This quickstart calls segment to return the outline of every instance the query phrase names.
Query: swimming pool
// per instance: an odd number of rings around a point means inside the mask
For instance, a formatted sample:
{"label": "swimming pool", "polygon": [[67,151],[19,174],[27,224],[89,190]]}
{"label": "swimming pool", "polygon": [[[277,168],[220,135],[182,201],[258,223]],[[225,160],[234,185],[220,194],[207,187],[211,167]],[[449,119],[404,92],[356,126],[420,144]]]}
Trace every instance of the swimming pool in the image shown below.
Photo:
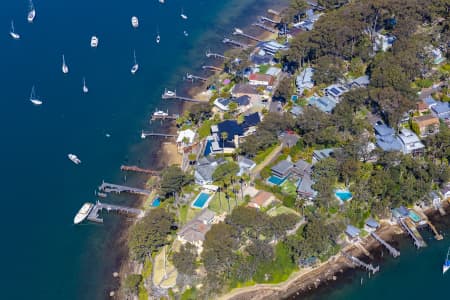
{"label": "swimming pool", "polygon": [[156,198],[152,201],[152,202],[151,206],[154,207],[159,207],[161,202],[161,201],[159,197],[158,197]]}
{"label": "swimming pool", "polygon": [[208,156],[211,152],[211,150],[212,140],[207,140],[207,141],[204,152],[204,156]]}
{"label": "swimming pool", "polygon": [[204,208],[208,205],[210,198],[212,198],[212,195],[209,194],[204,192],[201,192],[196,198],[192,204],[192,207],[195,208],[203,209]]}
{"label": "swimming pool", "polygon": [[413,221],[417,223],[421,221],[421,220],[420,216],[415,213],[415,212],[410,210],[409,212],[409,216]]}
{"label": "swimming pool", "polygon": [[335,192],[335,196],[340,200],[344,202],[352,199],[352,193],[347,190],[336,190]]}
{"label": "swimming pool", "polygon": [[285,178],[281,178],[274,175],[270,176],[267,180],[267,182],[275,185],[280,185],[287,179]]}

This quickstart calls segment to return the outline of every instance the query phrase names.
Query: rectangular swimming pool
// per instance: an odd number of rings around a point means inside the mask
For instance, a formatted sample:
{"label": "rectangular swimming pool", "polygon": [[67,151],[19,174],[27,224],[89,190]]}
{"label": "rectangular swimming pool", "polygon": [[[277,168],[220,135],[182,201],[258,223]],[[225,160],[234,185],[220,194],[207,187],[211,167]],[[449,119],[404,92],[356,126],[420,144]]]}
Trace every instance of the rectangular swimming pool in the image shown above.
{"label": "rectangular swimming pool", "polygon": [[209,199],[213,196],[209,194],[204,192],[201,192],[196,198],[192,204],[192,207],[202,209],[206,207],[209,201]]}
{"label": "rectangular swimming pool", "polygon": [[420,222],[421,220],[420,216],[415,213],[415,212],[410,210],[409,213],[409,217],[416,223]]}
{"label": "rectangular swimming pool", "polygon": [[281,178],[274,175],[273,175],[268,178],[267,182],[275,185],[280,185],[287,179],[285,178]]}

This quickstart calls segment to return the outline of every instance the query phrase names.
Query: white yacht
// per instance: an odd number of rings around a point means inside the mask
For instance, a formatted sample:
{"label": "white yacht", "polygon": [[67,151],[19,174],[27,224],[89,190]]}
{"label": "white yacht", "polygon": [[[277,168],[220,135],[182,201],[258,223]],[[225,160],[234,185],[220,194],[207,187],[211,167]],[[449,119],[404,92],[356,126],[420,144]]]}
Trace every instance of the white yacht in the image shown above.
{"label": "white yacht", "polygon": [[68,158],[74,163],[78,165],[79,163],[80,165],[81,161],[75,154],[70,154],[72,153],[68,154]]}
{"label": "white yacht", "polygon": [[131,25],[132,23],[133,28],[138,28],[139,26],[139,21],[137,17],[136,16],[132,16],[131,21]]}
{"label": "white yacht", "polygon": [[34,5],[32,1],[33,0],[30,0],[29,11],[27,17],[28,22],[31,23],[33,22],[36,15],[36,11],[34,7]]}
{"label": "white yacht", "polygon": [[168,116],[168,112],[165,112],[161,110],[158,110],[154,112],[153,115],[154,117],[158,117],[162,118],[161,117],[163,118]]}
{"label": "white yacht", "polygon": [[161,38],[158,32],[156,39],[156,43],[159,44],[161,39]]}
{"label": "white yacht", "polygon": [[139,68],[139,64],[137,63],[135,51],[133,52],[134,56],[134,64],[131,69],[131,74],[133,74],[133,75],[137,72]]}
{"label": "white yacht", "polygon": [[35,88],[33,85],[32,88],[29,100],[31,100],[29,101],[35,105],[41,105],[43,103],[42,100],[41,100],[36,96],[35,92]]}
{"label": "white yacht", "polygon": [[164,4],[165,2],[165,0],[159,0],[159,3]]}
{"label": "white yacht", "polygon": [[176,92],[175,92],[168,90],[165,92],[166,95],[172,97],[176,95]]}
{"label": "white yacht", "polygon": [[87,86],[86,87],[86,82],[84,76],[83,78],[83,88],[82,86],[83,93],[88,93],[89,90]]}
{"label": "white yacht", "polygon": [[88,216],[92,209],[93,209],[94,205],[93,203],[87,203],[84,203],[74,218],[74,224],[78,224],[84,221]]}
{"label": "white yacht", "polygon": [[180,15],[181,17],[181,18],[185,20],[189,18],[188,17],[186,14],[184,14],[183,8]]}
{"label": "white yacht", "polygon": [[91,39],[90,44],[92,48],[97,48],[99,41],[97,36],[92,36]]}
{"label": "white yacht", "polygon": [[20,35],[19,34],[15,32],[14,25],[14,23],[15,22],[11,21],[11,28],[10,33],[9,33],[12,38],[16,40],[20,39]]}
{"label": "white yacht", "polygon": [[65,57],[66,56],[62,55],[62,71],[65,75],[66,74],[69,72],[69,69],[65,61]]}

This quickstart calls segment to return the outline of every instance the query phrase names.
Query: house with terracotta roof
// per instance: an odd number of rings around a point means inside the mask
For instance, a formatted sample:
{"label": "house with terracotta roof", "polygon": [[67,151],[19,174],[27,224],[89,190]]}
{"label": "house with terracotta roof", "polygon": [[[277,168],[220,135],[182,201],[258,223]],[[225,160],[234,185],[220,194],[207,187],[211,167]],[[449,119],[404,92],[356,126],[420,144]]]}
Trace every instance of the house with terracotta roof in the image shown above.
{"label": "house with terracotta roof", "polygon": [[264,191],[260,191],[249,203],[248,205],[249,207],[253,207],[258,209],[266,207],[273,203],[276,199],[274,195],[268,192]]}
{"label": "house with terracotta roof", "polygon": [[414,122],[417,126],[420,133],[419,135],[422,137],[428,136],[428,135],[437,133],[439,130],[440,123],[439,118],[430,114],[429,115],[425,115],[416,117],[413,118],[413,124]]}
{"label": "house with terracotta roof", "polygon": [[249,75],[248,80],[249,78],[249,84],[255,86],[261,86],[272,87],[272,86],[274,82],[274,77],[270,75],[266,74],[252,73],[254,74]]}
{"label": "house with terracotta roof", "polygon": [[251,102],[255,102],[260,100],[260,95],[255,86],[248,84],[237,84],[232,88],[231,93],[232,97],[237,98],[244,96],[248,96],[249,97]]}
{"label": "house with terracotta roof", "polygon": [[416,105],[416,109],[419,114],[421,114],[425,113],[429,111],[429,107],[428,104],[423,101],[418,101]]}

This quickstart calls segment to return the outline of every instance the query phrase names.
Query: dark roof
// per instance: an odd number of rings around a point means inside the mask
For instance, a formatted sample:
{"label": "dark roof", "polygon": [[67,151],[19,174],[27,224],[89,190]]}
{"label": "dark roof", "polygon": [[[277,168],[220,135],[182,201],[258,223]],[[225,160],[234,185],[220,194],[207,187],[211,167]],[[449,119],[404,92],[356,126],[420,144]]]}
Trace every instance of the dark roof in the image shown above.
{"label": "dark roof", "polygon": [[376,124],[374,127],[374,129],[377,135],[384,136],[392,135],[395,133],[394,129],[390,127],[385,124]]}
{"label": "dark roof", "polygon": [[404,216],[408,216],[409,214],[409,213],[408,209],[403,206],[401,206],[398,208],[398,212],[402,215]]}
{"label": "dark roof", "polygon": [[261,121],[260,117],[258,112],[255,112],[255,113],[245,116],[244,115],[244,119],[243,126],[247,128],[250,127],[258,125]]}
{"label": "dark roof", "polygon": [[293,165],[290,161],[284,160],[281,161],[271,168],[271,170],[275,172],[280,174],[284,174],[290,170],[293,166]]}
{"label": "dark roof", "polygon": [[378,228],[380,225],[377,221],[372,218],[370,218],[366,220],[365,224],[370,227],[373,228]]}
{"label": "dark roof", "polygon": [[250,94],[258,94],[258,93],[255,87],[251,85],[247,84],[237,84],[233,87],[232,92],[233,93]]}
{"label": "dark roof", "polygon": [[354,238],[358,236],[360,232],[361,231],[357,228],[351,225],[347,225],[347,227],[345,231],[350,237]]}
{"label": "dark roof", "polygon": [[231,101],[232,101],[238,104],[238,106],[245,106],[250,104],[250,97],[246,95],[243,95],[243,96],[236,98],[232,99]]}
{"label": "dark roof", "polygon": [[230,99],[224,98],[221,98],[217,99],[218,102],[224,106],[228,106],[230,102]]}
{"label": "dark roof", "polygon": [[242,136],[244,132],[243,128],[242,126],[238,124],[236,120],[225,120],[217,125],[218,127],[219,132],[218,133],[220,139],[221,137],[222,132],[226,132],[228,135],[227,139],[228,141],[232,141],[233,140],[235,135]]}

